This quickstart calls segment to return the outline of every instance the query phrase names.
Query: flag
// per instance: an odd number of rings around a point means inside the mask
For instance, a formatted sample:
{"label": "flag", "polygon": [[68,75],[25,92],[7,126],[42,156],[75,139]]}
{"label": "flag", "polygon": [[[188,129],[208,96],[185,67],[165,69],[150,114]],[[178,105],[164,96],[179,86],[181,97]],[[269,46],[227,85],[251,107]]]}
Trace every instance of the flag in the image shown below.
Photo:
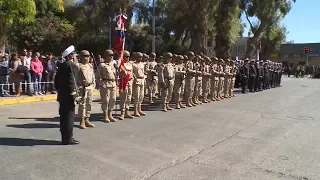
{"label": "flag", "polygon": [[113,50],[116,52],[118,52],[120,55],[119,59],[120,61],[120,76],[119,89],[121,93],[126,87],[130,79],[131,75],[131,69],[129,70],[126,69],[123,57],[123,53],[125,44],[125,22],[127,18],[127,16],[121,12],[120,13],[120,14],[116,16],[117,25],[116,28],[116,38],[115,38]]}

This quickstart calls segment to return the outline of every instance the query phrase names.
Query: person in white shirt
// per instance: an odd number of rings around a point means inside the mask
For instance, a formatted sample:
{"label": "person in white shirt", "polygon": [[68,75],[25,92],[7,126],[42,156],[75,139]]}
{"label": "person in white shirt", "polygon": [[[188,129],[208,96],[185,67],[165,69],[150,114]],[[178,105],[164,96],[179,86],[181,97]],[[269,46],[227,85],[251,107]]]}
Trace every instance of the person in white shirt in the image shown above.
{"label": "person in white shirt", "polygon": [[[29,72],[26,78],[25,80],[28,84],[27,83],[27,88],[26,88],[25,84],[22,84],[23,93],[24,91],[25,93],[27,89],[27,93],[30,96],[32,96],[32,94],[31,73]],[[28,69],[30,72],[31,59],[32,59],[31,55],[32,57],[32,52],[30,49],[28,52],[24,51],[25,55],[23,60],[22,61],[22,65],[28,68]]]}

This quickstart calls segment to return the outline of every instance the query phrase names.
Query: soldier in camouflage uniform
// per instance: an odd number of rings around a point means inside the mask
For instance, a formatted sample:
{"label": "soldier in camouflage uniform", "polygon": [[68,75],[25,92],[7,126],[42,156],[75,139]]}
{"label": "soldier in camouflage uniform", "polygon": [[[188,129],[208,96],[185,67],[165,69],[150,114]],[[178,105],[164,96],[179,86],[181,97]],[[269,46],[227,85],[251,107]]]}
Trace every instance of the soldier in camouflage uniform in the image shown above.
{"label": "soldier in camouflage uniform", "polygon": [[196,71],[194,70],[193,59],[195,58],[194,53],[190,51],[187,55],[188,55],[188,59],[186,63],[186,74],[187,72],[186,79],[186,86],[185,84],[186,98],[187,106],[190,107],[196,106],[192,99],[194,93],[195,81],[195,77]]}
{"label": "soldier in camouflage uniform", "polygon": [[80,53],[80,60],[79,69],[79,73],[77,81],[77,84],[80,89],[80,95],[82,99],[82,101],[80,101],[79,106],[78,112],[80,119],[80,127],[81,129],[85,129],[87,127],[94,127],[96,126],[89,121],[91,111],[92,101],[93,91],[95,87],[95,79],[94,72],[92,67],[89,63],[90,54],[87,50],[82,50]]}
{"label": "soldier in camouflage uniform", "polygon": [[218,58],[214,57],[213,60],[213,62],[211,66],[211,86],[210,91],[211,91],[210,93],[212,97],[212,101],[218,101],[221,99],[218,97],[219,91],[219,73]]}
{"label": "soldier in camouflage uniform", "polygon": [[172,63],[172,57],[173,57],[172,53],[168,52],[165,55],[165,61],[159,73],[159,84],[161,84],[162,90],[162,101],[163,111],[166,112],[169,110],[173,110],[172,109],[169,105],[169,103],[171,99],[173,91],[174,84],[175,72],[174,67]]}
{"label": "soldier in camouflage uniform", "polygon": [[133,62],[132,68],[133,66],[133,74],[134,79],[133,84],[134,108],[134,116],[138,117],[147,115],[142,111],[141,106],[144,98],[145,86],[145,74],[144,69],[145,71],[145,65],[143,61],[142,62],[143,56],[144,55],[140,52],[137,52],[136,56],[136,60],[134,64]]}
{"label": "soldier in camouflage uniform", "polygon": [[174,94],[176,106],[176,109],[185,108],[181,101],[182,100],[181,98],[182,96],[180,95],[184,92],[181,91],[183,90],[182,88],[184,84],[183,81],[184,83],[186,73],[184,63],[184,58],[182,55],[178,55],[180,56],[177,56],[175,67],[175,73],[174,90]]}
{"label": "soldier in camouflage uniform", "polygon": [[201,60],[201,56],[197,55],[194,59],[193,63],[194,67],[195,72],[196,70],[195,77],[195,87],[194,91],[193,102],[196,104],[202,104],[202,103],[199,99],[200,94],[201,96],[202,84],[202,74],[203,70],[202,72]]}
{"label": "soldier in camouflage uniform", "polygon": [[156,59],[156,55],[155,53],[151,53],[150,55],[149,64],[148,62],[146,70],[147,74],[147,85],[149,96],[149,103],[154,103],[153,99],[155,98],[157,85],[158,85],[158,73],[156,68],[157,64]]}
{"label": "soldier in camouflage uniform", "polygon": [[205,59],[205,63],[203,67],[203,75],[202,82],[203,88],[202,92],[203,96],[203,102],[206,103],[211,102],[208,99],[208,95],[210,91],[209,92],[210,87],[211,75],[211,59],[208,57],[203,58]]}

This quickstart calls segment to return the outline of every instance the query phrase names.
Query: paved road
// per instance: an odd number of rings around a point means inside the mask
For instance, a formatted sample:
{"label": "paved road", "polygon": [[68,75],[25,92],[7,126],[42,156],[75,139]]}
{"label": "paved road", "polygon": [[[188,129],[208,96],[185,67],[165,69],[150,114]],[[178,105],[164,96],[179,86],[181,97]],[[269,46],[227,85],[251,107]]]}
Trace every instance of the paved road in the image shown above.
{"label": "paved road", "polygon": [[320,81],[311,79],[292,79],[283,80],[283,87],[274,89],[259,93],[240,95],[233,99],[208,104],[193,108],[165,113],[156,111],[156,108],[150,108],[146,117],[106,124],[100,121],[101,117],[98,101],[93,107],[93,115],[97,128],[82,130],[76,128],[74,134],[81,144],[77,146],[60,146],[58,124],[56,102],[47,102],[24,105],[6,106],[0,108],[0,180],[97,180],[116,179],[120,180],[133,179],[168,180],[198,180],[202,179],[211,180],[231,180],[235,179],[254,180],[273,180],[277,179],[290,180],[306,179],[313,180],[320,179],[320,115],[319,111],[320,101]]}

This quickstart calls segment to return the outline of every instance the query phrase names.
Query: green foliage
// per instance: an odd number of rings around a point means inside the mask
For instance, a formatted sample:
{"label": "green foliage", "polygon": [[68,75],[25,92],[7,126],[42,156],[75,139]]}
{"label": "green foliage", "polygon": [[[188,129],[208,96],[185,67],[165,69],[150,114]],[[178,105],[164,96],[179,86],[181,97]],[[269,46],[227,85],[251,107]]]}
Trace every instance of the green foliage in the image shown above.
{"label": "green foliage", "polygon": [[280,49],[280,44],[286,40],[287,30],[285,27],[286,26],[281,26],[280,23],[277,23],[273,26],[268,27],[264,33],[263,34],[261,39],[262,49],[261,56],[265,58],[269,58],[271,54]]}
{"label": "green foliage", "polygon": [[36,8],[35,1],[33,0],[1,0],[0,3],[0,20],[8,25],[8,24],[12,24],[14,21],[18,21],[20,23],[25,23],[32,22],[34,19],[36,12]]}
{"label": "green foliage", "polygon": [[52,52],[61,52],[64,47],[68,45],[70,39],[72,39],[74,35],[74,27],[66,20],[60,18],[49,12],[46,17],[36,18],[35,22],[30,24],[20,25],[17,27],[11,29],[9,36],[11,42],[21,49],[23,48],[34,49],[39,51]]}
{"label": "green foliage", "polygon": [[[254,37],[248,39],[248,43],[246,55],[248,57],[252,57],[253,54],[255,49],[255,46],[263,33],[267,28],[271,27],[282,19],[288,14],[291,9],[291,5],[296,1],[294,0],[241,0],[241,7],[246,16],[247,19],[250,26],[250,29],[254,36]],[[250,21],[250,17],[256,17],[259,21],[259,23],[255,23],[255,24]]]}

